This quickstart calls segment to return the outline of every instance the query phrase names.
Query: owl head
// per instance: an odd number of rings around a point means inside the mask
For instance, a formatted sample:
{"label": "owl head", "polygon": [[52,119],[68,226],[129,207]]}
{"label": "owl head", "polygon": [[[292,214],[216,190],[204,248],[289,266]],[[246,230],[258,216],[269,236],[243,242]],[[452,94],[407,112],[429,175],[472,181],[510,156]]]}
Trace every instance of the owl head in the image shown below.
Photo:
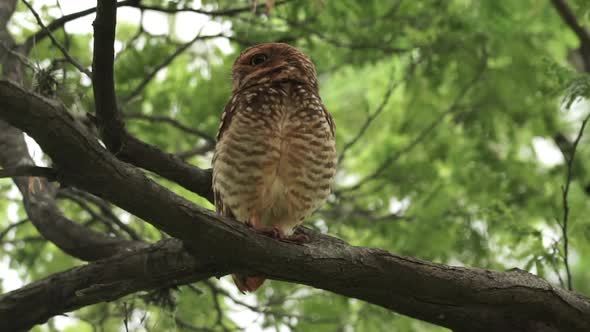
{"label": "owl head", "polygon": [[250,86],[271,82],[292,81],[309,85],[316,90],[318,89],[315,67],[309,58],[296,48],[284,43],[264,43],[249,48],[243,51],[236,60],[232,68],[233,88],[234,92]]}

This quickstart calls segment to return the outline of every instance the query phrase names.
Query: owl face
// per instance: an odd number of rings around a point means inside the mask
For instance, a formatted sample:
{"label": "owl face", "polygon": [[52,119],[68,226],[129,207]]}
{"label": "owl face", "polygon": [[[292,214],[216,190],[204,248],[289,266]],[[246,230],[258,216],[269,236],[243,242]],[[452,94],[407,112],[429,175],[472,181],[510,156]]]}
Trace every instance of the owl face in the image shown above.
{"label": "owl face", "polygon": [[242,52],[235,62],[232,69],[233,87],[234,92],[249,86],[271,82],[293,81],[311,85],[317,91],[317,81],[315,68],[310,59],[296,48],[284,43],[266,43],[251,47]]}

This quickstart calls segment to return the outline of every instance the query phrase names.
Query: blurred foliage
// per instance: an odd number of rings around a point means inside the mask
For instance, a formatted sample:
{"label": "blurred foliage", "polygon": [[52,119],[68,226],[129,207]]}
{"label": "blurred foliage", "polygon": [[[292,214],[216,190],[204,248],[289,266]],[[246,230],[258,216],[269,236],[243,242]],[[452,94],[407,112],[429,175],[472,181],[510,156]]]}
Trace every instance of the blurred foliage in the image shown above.
{"label": "blurred foliage", "polygon": [[[210,17],[195,13],[192,24],[175,28],[175,16],[165,14],[170,34],[151,34],[149,24],[120,17],[117,32],[116,86],[130,132],[170,153],[186,153],[188,162],[208,168],[211,154],[205,143],[216,132],[219,118],[230,92],[230,67],[239,50],[258,42],[281,41],[295,45],[310,55],[318,67],[322,98],[336,120],[339,151],[347,150],[340,164],[335,192],[326,205],[307,224],[356,245],[381,247],[396,253],[443,263],[501,270],[517,267],[539,275],[558,285],[564,277],[563,238],[558,222],[562,217],[562,191],[567,167],[558,148],[572,142],[589,107],[590,77],[576,70],[569,60],[578,45],[577,37],[565,26],[548,0],[499,1],[307,0],[278,1],[267,16],[264,2],[246,0],[152,1],[142,3],[171,9],[192,7],[208,10],[243,7],[252,8],[239,14]],[[297,285],[270,281],[256,295],[240,296],[229,282],[213,280],[173,292],[177,305],[166,310],[141,293],[110,303],[97,304],[69,314],[68,331],[122,331],[127,319],[129,331],[232,331],[255,325],[279,331],[441,331],[446,330],[358,301]],[[590,295],[590,252],[590,163],[589,134],[579,144],[570,194],[570,262],[575,290]],[[43,241],[31,224],[25,221],[2,237],[0,261],[7,262],[26,283],[81,263]],[[94,112],[89,80],[59,59],[63,57],[48,39],[39,42],[31,53],[27,84],[32,88],[43,83],[39,73],[51,72],[56,84],[46,84],[72,111],[81,115]],[[127,236],[95,216],[105,213],[95,201],[83,207],[64,196],[59,201],[67,216],[96,230]],[[0,179],[0,231],[26,217],[10,181]],[[91,65],[91,34],[59,30],[54,35],[83,63]],[[116,217],[150,242],[165,235],[125,212],[108,206]],[[31,16],[21,4],[10,28],[19,42],[37,29]],[[194,29],[194,36],[225,35],[218,38],[199,37],[163,69],[157,70],[167,58],[186,43],[178,29]],[[586,0],[569,1],[581,24],[590,27],[590,7]],[[191,134],[163,121],[147,121],[131,114],[168,118],[200,132]],[[155,176],[156,180],[200,204],[210,207],[203,199]],[[56,6],[46,5],[39,10],[47,23],[61,15]],[[135,98],[125,100],[149,76],[155,76]],[[59,330],[59,322],[55,319],[33,331]]]}

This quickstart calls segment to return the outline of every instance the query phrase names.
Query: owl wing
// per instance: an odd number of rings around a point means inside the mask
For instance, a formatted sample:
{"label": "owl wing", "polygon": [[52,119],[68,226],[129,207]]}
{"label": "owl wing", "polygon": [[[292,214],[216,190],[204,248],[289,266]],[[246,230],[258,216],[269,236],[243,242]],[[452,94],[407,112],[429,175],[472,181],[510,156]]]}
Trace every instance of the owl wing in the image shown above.
{"label": "owl wing", "polygon": [[237,96],[233,96],[230,100],[226,105],[222,114],[218,131],[216,138],[219,143],[222,136],[229,126],[236,111],[238,104],[239,100]]}
{"label": "owl wing", "polygon": [[[218,143],[229,126],[237,108],[237,98],[233,97],[226,105],[222,114],[221,119],[216,138]],[[235,218],[235,217],[229,208],[227,208],[224,204],[219,191],[215,186],[216,180],[215,181],[216,173],[214,166],[213,173],[213,178],[212,185],[213,187],[214,201],[216,212],[225,217]],[[213,165],[215,165],[215,161],[217,157],[217,151],[215,151],[213,158]]]}
{"label": "owl wing", "polygon": [[322,111],[330,127],[330,131],[332,135],[332,137],[335,137],[335,123],[332,116],[331,115],[327,110],[323,104],[324,103],[321,103],[322,109]]}

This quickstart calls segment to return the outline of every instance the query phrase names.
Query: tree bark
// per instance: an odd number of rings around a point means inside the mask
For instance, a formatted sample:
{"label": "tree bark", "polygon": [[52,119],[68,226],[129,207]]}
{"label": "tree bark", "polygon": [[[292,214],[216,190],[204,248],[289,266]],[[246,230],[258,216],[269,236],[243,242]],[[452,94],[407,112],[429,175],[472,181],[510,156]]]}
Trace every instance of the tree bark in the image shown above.
{"label": "tree bark", "polygon": [[[30,326],[55,314],[93,303],[116,298],[139,290],[196,280],[209,276],[237,272],[303,284],[366,301],[400,313],[459,331],[590,331],[590,301],[583,296],[554,287],[547,282],[524,271],[499,272],[473,268],[453,267],[396,255],[377,249],[354,247],[332,237],[305,230],[312,241],[302,245],[278,241],[254,232],[242,224],[218,216],[189,202],[149,179],[138,169],[117,159],[109,153],[58,103],[29,92],[9,81],[0,81],[0,117],[33,137],[58,167],[59,179],[108,200],[183,241],[192,259],[185,253],[178,253],[185,268],[180,272],[166,260],[123,259],[118,256],[53,276],[0,297],[0,317],[10,317],[10,323],[19,321],[20,326]],[[52,285],[51,279],[60,285],[55,287],[72,289],[64,297],[86,289],[96,290],[92,299],[66,301],[63,305],[51,301],[43,291],[34,292],[35,287]],[[51,311],[36,315],[34,320],[23,314],[22,322],[15,313],[21,312],[30,306],[31,301],[53,307]],[[106,272],[98,279],[90,279],[86,282],[69,282],[73,280],[86,280],[86,272],[101,264]],[[144,274],[129,273],[142,269],[165,273],[155,282],[144,281]],[[143,257],[150,250],[156,250],[151,254],[168,256],[155,246],[128,254]],[[125,279],[124,287],[109,288],[110,283],[118,285]]]}

